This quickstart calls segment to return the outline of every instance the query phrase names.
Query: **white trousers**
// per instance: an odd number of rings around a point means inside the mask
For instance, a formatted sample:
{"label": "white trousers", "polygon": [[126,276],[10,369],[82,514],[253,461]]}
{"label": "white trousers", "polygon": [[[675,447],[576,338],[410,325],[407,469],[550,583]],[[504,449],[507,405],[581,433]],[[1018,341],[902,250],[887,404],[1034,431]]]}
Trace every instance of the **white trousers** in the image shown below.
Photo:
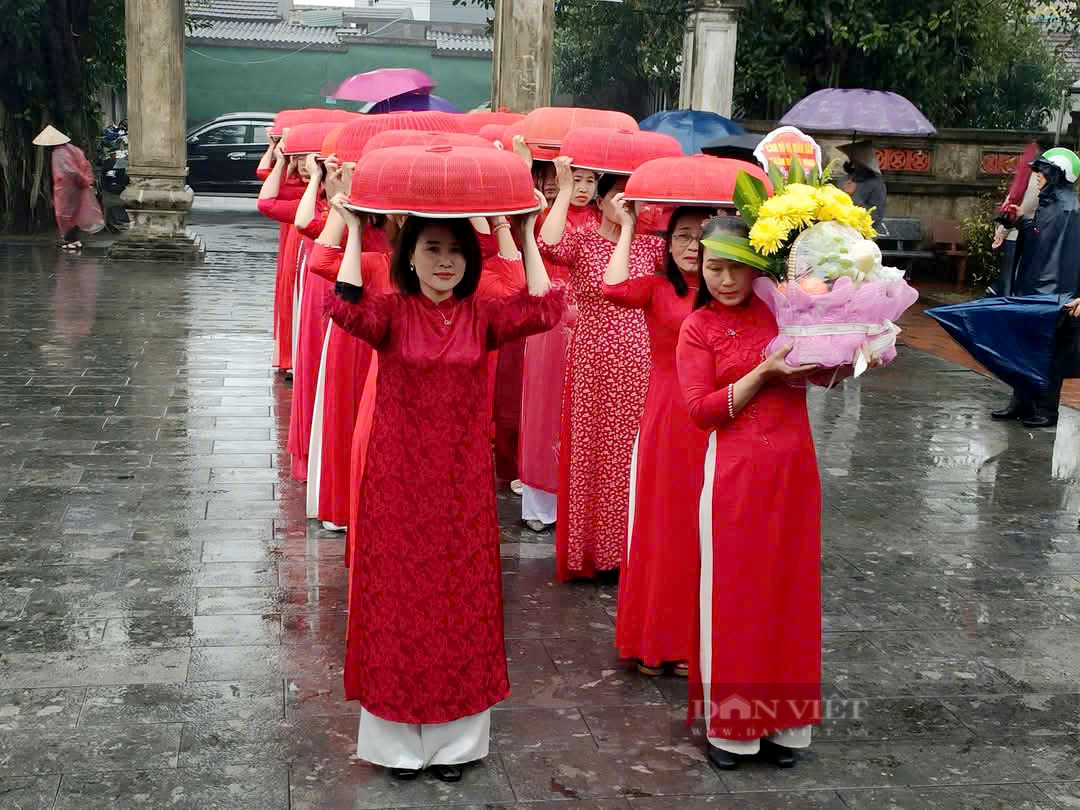
{"label": "white trousers", "polygon": [[374,764],[390,768],[421,769],[434,765],[449,765],[464,764],[486,757],[489,751],[490,709],[477,714],[442,724],[412,724],[389,721],[362,710],[359,723],[357,753],[359,757]]}
{"label": "white trousers", "polygon": [[537,520],[547,525],[555,524],[557,517],[557,494],[523,485],[522,498],[522,521]]}
{"label": "white trousers", "polygon": [[[784,729],[770,734],[764,738],[774,743],[789,748],[809,748],[811,741],[812,725]],[[710,744],[730,753],[744,755],[758,754],[760,747],[760,740],[732,740],[709,736],[708,740]]]}
{"label": "white trousers", "polygon": [[[704,472],[704,483],[699,502],[699,531],[701,568],[699,590],[700,639],[699,646],[705,707],[711,707],[710,685],[713,679],[711,670],[712,660],[713,557],[713,521],[712,506],[717,444],[716,431],[709,434]],[[812,726],[807,725],[780,730],[766,736],[769,741],[790,748],[806,748],[810,746]],[[745,755],[752,755],[759,752],[760,740],[737,740],[708,736],[709,743],[729,753]]]}

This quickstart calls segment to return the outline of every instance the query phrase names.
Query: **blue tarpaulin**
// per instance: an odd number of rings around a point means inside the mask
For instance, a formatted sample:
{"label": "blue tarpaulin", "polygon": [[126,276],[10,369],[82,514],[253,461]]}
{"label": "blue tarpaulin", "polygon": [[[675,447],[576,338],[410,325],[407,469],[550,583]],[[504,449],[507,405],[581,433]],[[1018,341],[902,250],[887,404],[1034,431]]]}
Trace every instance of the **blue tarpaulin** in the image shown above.
{"label": "blue tarpaulin", "polygon": [[1047,388],[1053,371],[1056,356],[1060,358],[1062,327],[1068,315],[1062,309],[1068,298],[1051,295],[1038,295],[1023,297],[994,297],[927,310],[926,314],[933,318],[978,362],[998,378],[1016,388],[1029,391],[1041,391]]}

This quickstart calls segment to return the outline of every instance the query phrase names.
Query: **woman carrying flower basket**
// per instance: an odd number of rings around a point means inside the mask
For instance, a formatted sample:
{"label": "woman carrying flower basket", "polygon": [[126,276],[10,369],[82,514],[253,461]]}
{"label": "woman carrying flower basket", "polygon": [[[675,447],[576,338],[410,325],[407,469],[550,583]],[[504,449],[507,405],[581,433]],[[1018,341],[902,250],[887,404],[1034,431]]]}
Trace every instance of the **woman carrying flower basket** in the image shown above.
{"label": "woman carrying flower basket", "polygon": [[[737,218],[714,218],[704,225],[700,283],[695,310],[682,325],[676,355],[679,380],[691,420],[709,433],[699,508],[700,583],[691,662],[689,716],[706,718],[709,758],[721,769],[735,769],[743,757],[760,753],[783,768],[795,765],[795,750],[810,745],[811,726],[821,721],[821,676],[821,486],[806,404],[805,382],[827,385],[851,372],[850,366],[825,370],[814,364],[791,365],[792,342],[789,338],[773,349],[780,329],[766,301],[754,293],[760,286],[776,284],[766,276],[771,263],[754,250],[744,224]],[[875,367],[881,363],[875,354],[867,362]]]}
{"label": "woman carrying flower basket", "polygon": [[763,752],[784,767],[795,763],[791,749],[809,746],[811,725],[820,721],[821,628],[820,555],[821,488],[805,400],[805,388],[784,383],[804,380],[819,368],[812,365],[788,366],[789,344],[766,356],[765,348],[777,335],[777,323],[765,303],[753,294],[752,283],[768,265],[751,249],[745,226],[736,218],[716,218],[705,224],[697,309],[682,325],[677,350],[677,372],[690,417],[698,427],[709,432],[699,510],[701,564],[696,641],[692,650],[689,713],[706,718],[709,758],[720,768],[733,769],[742,757]]}

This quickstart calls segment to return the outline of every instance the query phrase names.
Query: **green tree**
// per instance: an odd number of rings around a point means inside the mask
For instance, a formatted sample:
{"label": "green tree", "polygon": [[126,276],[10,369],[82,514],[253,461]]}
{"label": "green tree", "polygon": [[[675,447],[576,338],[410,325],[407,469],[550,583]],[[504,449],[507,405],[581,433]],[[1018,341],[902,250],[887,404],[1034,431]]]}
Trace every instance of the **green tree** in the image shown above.
{"label": "green tree", "polygon": [[640,118],[653,112],[655,100],[661,108],[676,108],[678,101],[685,4],[682,0],[625,0],[621,4],[599,0],[575,0],[557,3],[554,42],[554,84],[556,94],[569,94],[583,104],[620,109]]}
{"label": "green tree", "polygon": [[775,119],[802,96],[823,88],[850,87],[896,90],[910,99],[939,127],[1038,128],[1046,111],[1055,108],[1068,78],[1046,39],[1048,24],[1075,31],[1076,0],[1048,4],[1025,0],[930,0],[916,5],[905,0],[881,0],[872,4],[850,0],[748,0],[739,34],[736,76],[736,109],[745,118]]}
{"label": "green tree", "polygon": [[5,77],[0,85],[0,229],[28,231],[44,227],[51,222],[51,183],[46,150],[32,147],[31,140],[47,123],[57,126],[93,158],[100,130],[98,93],[124,85],[124,0],[0,0],[0,76]]}
{"label": "green tree", "polygon": [[[0,0],[0,124],[0,231],[32,231],[52,226],[52,193],[47,150],[34,147],[31,139],[48,123],[64,132],[94,161],[98,152],[101,126],[99,95],[125,87],[124,0]],[[187,0],[189,29],[201,23],[190,14],[207,5],[208,0]]]}

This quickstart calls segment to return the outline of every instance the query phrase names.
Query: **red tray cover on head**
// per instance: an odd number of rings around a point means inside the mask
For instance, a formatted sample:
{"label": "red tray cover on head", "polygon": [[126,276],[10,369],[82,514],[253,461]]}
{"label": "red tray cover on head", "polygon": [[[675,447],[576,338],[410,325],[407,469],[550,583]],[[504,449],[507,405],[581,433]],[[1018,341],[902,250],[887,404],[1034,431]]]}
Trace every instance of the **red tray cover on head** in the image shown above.
{"label": "red tray cover on head", "polygon": [[336,124],[324,137],[318,157],[324,160],[331,155],[336,154],[337,142],[347,125],[345,124]]}
{"label": "red tray cover on head", "polygon": [[634,171],[627,183],[624,195],[625,199],[661,203],[711,205],[732,205],[735,185],[739,172],[744,172],[764,182],[770,194],[772,188],[767,176],[759,166],[742,160],[697,154],[692,156],[662,158],[647,162]]}
{"label": "red tray cover on head", "polygon": [[393,130],[410,130],[424,132],[461,132],[454,119],[461,117],[451,114],[426,111],[422,112],[406,112],[360,116],[358,120],[349,124],[339,137],[337,144],[337,156],[343,162],[355,162],[359,161],[369,140],[378,134]]}
{"label": "red tray cover on head", "polygon": [[295,155],[313,153],[320,153],[325,139],[333,131],[342,124],[330,122],[331,123],[312,123],[298,124],[290,127],[284,138],[282,148],[283,153],[287,155]]}
{"label": "red tray cover on head", "polygon": [[425,132],[417,130],[388,130],[372,136],[363,148],[363,156],[374,150],[400,146],[416,146],[427,147],[441,144],[460,147],[493,148],[492,143],[476,135],[461,133]]}
{"label": "red tray cover on head", "polygon": [[574,129],[567,134],[560,150],[560,155],[571,156],[573,167],[608,173],[630,175],[641,165],[650,160],[666,157],[677,157],[683,154],[680,143],[673,137],[661,133],[586,127]]}
{"label": "red tray cover on head", "polygon": [[486,124],[478,130],[477,135],[493,143],[497,141],[503,142],[505,147],[504,136],[507,126],[502,124]]}
{"label": "red tray cover on head", "polygon": [[497,149],[437,145],[425,148],[412,146],[392,147],[370,152],[359,161],[353,172],[349,207],[372,213],[401,213],[443,218],[507,215],[529,212],[538,209],[531,173],[520,158],[514,154]]}
{"label": "red tray cover on head", "polygon": [[356,118],[359,114],[345,110],[328,108],[304,108],[282,110],[276,115],[271,130],[271,136],[281,137],[285,130],[300,124],[317,123],[344,123]]}
{"label": "red tray cover on head", "polygon": [[497,125],[504,127],[515,123],[525,118],[524,114],[501,111],[481,111],[468,113],[460,117],[460,121],[463,131],[470,133],[479,133],[480,129],[489,125]]}
{"label": "red tray cover on head", "polygon": [[593,127],[639,131],[638,123],[628,114],[616,111],[569,107],[543,107],[532,111],[522,120],[509,126],[504,134],[504,144],[509,145],[514,135],[521,134],[532,150],[534,159],[554,160],[567,134],[575,128]]}

